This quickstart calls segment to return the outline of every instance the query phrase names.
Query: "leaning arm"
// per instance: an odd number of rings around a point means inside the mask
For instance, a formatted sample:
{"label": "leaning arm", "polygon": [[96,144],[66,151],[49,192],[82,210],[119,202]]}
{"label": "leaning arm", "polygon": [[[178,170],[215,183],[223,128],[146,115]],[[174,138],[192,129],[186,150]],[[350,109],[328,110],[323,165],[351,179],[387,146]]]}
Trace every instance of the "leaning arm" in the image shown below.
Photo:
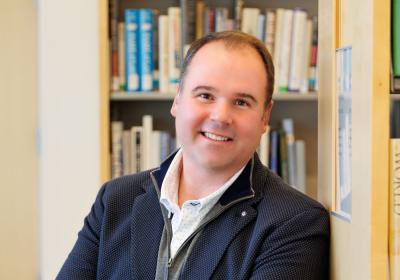
{"label": "leaning arm", "polygon": [[329,215],[324,209],[316,208],[312,208],[297,215],[276,228],[266,239],[264,243],[260,254],[256,261],[254,268],[252,272],[251,279],[274,279],[278,280],[291,279],[305,279],[309,280],[314,279],[329,279],[329,246],[330,242],[329,231]]}

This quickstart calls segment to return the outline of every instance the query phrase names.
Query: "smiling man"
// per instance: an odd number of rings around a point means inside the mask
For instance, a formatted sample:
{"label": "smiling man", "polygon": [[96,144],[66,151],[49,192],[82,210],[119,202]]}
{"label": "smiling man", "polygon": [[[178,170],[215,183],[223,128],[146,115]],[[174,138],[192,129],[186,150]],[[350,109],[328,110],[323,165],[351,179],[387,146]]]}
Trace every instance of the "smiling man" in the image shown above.
{"label": "smiling man", "polygon": [[253,37],[240,32],[222,32],[210,34],[192,44],[183,63],[179,90],[171,109],[171,114],[175,117],[177,138],[183,146],[156,169],[116,179],[105,184],[100,191],[75,245],[59,274],[57,279],[328,279],[329,251],[329,218],[327,212],[321,205],[287,185],[260,162],[255,151],[259,144],[261,135],[265,133],[273,103],[271,99],[274,86],[274,71],[271,57],[262,42]]}

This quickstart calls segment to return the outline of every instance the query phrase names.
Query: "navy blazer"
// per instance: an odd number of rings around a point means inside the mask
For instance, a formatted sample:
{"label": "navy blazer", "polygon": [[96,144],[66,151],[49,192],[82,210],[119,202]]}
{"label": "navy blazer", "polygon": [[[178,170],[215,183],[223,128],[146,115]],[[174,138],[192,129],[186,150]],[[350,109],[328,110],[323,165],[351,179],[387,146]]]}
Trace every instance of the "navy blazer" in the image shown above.
{"label": "navy blazer", "polygon": [[[232,201],[242,197],[245,198],[230,207],[215,220],[207,224],[182,268],[180,279],[328,279],[329,255],[329,215],[323,206],[286,184],[276,175],[263,166],[256,154],[238,178],[217,202],[227,206]],[[101,189],[89,214],[85,219],[83,228],[78,235],[78,239],[56,279],[154,279],[156,270],[159,245],[164,225],[159,198],[159,188],[171,161],[172,157],[163,163],[159,169],[121,177],[106,183]]]}

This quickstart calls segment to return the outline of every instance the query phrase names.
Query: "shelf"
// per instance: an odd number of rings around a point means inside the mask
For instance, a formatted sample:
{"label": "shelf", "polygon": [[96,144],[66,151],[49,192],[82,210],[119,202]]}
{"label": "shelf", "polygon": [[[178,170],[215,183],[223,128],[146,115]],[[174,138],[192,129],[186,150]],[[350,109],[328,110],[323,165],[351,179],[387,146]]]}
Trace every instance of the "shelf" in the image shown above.
{"label": "shelf", "polygon": [[[147,92],[124,92],[120,91],[118,92],[112,92],[110,99],[112,101],[171,101],[175,97],[174,93]],[[273,95],[273,99],[276,101],[318,101],[317,93],[300,94],[296,93],[278,93]]]}
{"label": "shelf", "polygon": [[394,94],[390,94],[390,97],[392,101],[400,101],[400,94],[398,93]]}

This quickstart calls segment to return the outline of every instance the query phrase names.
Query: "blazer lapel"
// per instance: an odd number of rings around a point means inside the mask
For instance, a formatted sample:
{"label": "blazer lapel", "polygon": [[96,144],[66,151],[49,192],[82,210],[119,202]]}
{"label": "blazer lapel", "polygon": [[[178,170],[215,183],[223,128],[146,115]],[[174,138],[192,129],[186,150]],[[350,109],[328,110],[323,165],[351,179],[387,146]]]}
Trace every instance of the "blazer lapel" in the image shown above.
{"label": "blazer lapel", "polygon": [[241,230],[243,228],[256,217],[257,213],[255,209],[249,203],[245,204],[239,203],[240,204],[229,209],[215,220],[206,226],[194,246],[189,257],[188,258],[181,274],[182,279],[190,279],[190,277],[194,275],[198,276],[198,279],[210,279],[215,269],[231,241]]}
{"label": "blazer lapel", "polygon": [[154,279],[156,270],[158,253],[159,248],[158,245],[163,231],[164,223],[160,206],[158,202],[158,197],[155,189],[151,187],[151,190],[137,198],[132,209],[131,232],[131,262],[133,270],[133,279]]}

